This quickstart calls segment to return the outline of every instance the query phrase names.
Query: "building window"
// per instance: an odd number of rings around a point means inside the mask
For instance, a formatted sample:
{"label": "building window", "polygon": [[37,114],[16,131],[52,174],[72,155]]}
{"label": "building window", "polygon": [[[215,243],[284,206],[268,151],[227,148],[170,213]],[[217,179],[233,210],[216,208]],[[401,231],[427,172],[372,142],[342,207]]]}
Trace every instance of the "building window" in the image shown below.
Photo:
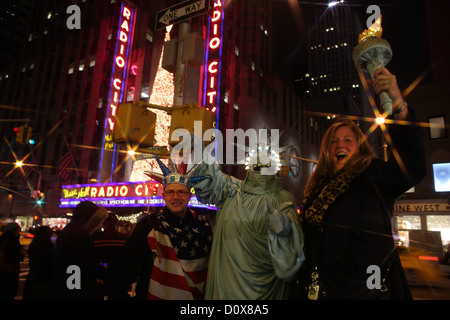
{"label": "building window", "polygon": [[450,190],[450,163],[435,163],[432,165],[433,167],[434,183],[436,193],[437,192],[449,192]]}
{"label": "building window", "polygon": [[439,231],[441,235],[442,244],[443,243],[450,243],[450,215],[431,215],[427,216],[427,230],[430,231]]}
{"label": "building window", "polygon": [[399,230],[421,230],[421,220],[419,215],[399,215],[395,217],[397,224]]}
{"label": "building window", "polygon": [[447,138],[447,131],[445,127],[445,117],[443,116],[438,116],[436,117],[430,117],[428,118],[429,126],[430,139],[434,139]]}
{"label": "building window", "polygon": [[78,69],[79,71],[83,71],[84,69],[84,64],[85,62],[83,58],[82,61],[81,59],[79,65]]}
{"label": "building window", "polygon": [[148,99],[149,95],[149,86],[147,82],[146,84],[142,84],[141,87],[140,99]]}
{"label": "building window", "polygon": [[96,56],[94,55],[92,56],[91,57],[90,63],[89,65],[90,67],[94,67],[95,65],[96,60]]}

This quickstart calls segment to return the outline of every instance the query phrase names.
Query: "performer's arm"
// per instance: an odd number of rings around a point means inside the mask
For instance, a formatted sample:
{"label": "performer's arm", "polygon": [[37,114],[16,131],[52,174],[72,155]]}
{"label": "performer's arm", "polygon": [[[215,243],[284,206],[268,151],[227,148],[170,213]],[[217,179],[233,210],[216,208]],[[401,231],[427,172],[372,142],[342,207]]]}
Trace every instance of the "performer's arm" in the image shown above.
{"label": "performer's arm", "polygon": [[268,200],[269,214],[267,218],[267,222],[269,231],[269,250],[273,266],[278,277],[286,281],[293,280],[305,259],[303,248],[304,244],[303,233],[300,226],[296,209],[293,200],[284,199],[289,201],[282,201],[275,209]]}

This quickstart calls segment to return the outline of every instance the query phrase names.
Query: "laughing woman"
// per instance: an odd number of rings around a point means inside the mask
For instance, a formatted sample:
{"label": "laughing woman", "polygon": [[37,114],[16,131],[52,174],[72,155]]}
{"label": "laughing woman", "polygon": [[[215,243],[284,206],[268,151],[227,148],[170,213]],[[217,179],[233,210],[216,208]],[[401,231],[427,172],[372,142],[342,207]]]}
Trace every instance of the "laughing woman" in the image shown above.
{"label": "laughing woman", "polygon": [[[411,299],[411,294],[392,236],[391,218],[395,199],[423,179],[426,173],[426,167],[422,133],[421,129],[413,125],[387,125],[393,143],[392,148],[397,153],[386,162],[378,159],[365,136],[356,124],[349,120],[337,122],[331,126],[325,134],[322,142],[318,165],[305,188],[305,197],[301,207],[301,218],[305,239],[306,264],[301,273],[302,279],[305,284],[305,297],[309,299]],[[376,93],[386,91],[393,101],[393,120],[415,121],[414,110],[409,109],[400,92],[395,77],[385,68],[380,68],[375,74],[373,86]]]}

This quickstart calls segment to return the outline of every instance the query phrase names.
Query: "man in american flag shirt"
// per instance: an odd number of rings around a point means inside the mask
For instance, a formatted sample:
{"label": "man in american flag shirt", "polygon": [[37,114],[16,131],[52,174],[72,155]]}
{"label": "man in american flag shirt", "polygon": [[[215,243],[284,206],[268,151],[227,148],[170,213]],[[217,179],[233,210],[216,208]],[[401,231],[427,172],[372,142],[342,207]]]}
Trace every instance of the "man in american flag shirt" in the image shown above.
{"label": "man in american flag shirt", "polygon": [[164,188],[163,196],[165,203],[164,209],[160,212],[145,215],[137,224],[132,234],[125,245],[123,254],[117,266],[114,266],[109,299],[125,299],[129,298],[128,292],[131,284],[136,282],[136,299],[167,300],[182,300],[203,299],[209,257],[212,241],[212,230],[207,219],[187,207],[191,197],[190,183],[197,178],[190,178],[195,168],[186,174],[186,164],[178,170],[172,163],[170,170],[162,162],[158,161],[164,175],[155,173],[145,172],[153,179],[163,184]]}
{"label": "man in american flag shirt", "polygon": [[153,265],[148,293],[148,299],[164,299],[177,300],[204,299],[204,287],[206,279],[208,261],[212,240],[212,230],[205,218],[198,215],[187,207],[191,194],[186,185],[179,183],[166,184],[163,196],[166,205],[162,213],[156,217],[153,228],[148,235],[147,240],[154,257]]}

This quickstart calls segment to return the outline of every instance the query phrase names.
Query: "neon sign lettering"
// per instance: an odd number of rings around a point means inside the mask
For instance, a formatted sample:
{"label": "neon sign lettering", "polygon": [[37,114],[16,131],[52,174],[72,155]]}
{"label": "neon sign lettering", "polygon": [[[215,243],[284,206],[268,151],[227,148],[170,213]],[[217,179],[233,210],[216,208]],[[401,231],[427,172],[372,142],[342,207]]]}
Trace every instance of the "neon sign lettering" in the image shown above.
{"label": "neon sign lettering", "polygon": [[[127,74],[127,62],[131,44],[132,36],[130,31],[133,25],[134,10],[129,9],[127,6],[123,5],[121,10],[120,27],[118,31],[118,40],[116,46],[114,63],[112,76],[111,98],[105,123],[105,130],[106,128],[105,136],[112,133],[115,128],[115,122],[114,118],[117,113],[117,108],[123,97],[123,90]],[[112,144],[105,144],[105,148],[110,148]]]}
{"label": "neon sign lettering", "polygon": [[223,17],[223,0],[217,0],[214,2],[213,13],[209,23],[206,53],[206,65],[204,77],[204,87],[203,106],[214,112],[216,112],[218,108],[220,81],[220,72],[222,48]]}
{"label": "neon sign lettering", "polygon": [[[121,7],[119,25],[113,63],[111,78],[108,104],[104,124],[104,135],[102,145],[100,163],[99,167],[102,168],[103,163],[104,151],[110,149],[115,149],[114,144],[111,140],[115,127],[115,117],[117,113],[118,104],[122,102],[124,90],[129,69],[128,60],[131,49],[133,36],[135,16],[135,10],[123,2]],[[100,169],[99,171],[99,179],[100,177]],[[113,166],[110,171],[113,171]]]}
{"label": "neon sign lettering", "polygon": [[84,185],[69,185],[63,186],[61,197],[62,199],[101,198],[118,198],[141,197],[146,197],[153,196],[156,192],[159,185],[158,183],[141,182],[129,182],[125,183],[94,184]]}
{"label": "neon sign lettering", "polygon": [[[60,203],[60,208],[73,208],[82,201],[91,201],[97,204],[107,207],[145,207],[149,206],[156,207],[160,207],[165,205],[163,198],[160,196],[156,196],[158,189],[162,187],[159,183],[147,181],[141,181],[139,182],[124,182],[101,184],[69,185],[63,185],[61,194]],[[188,205],[191,207],[200,207],[215,210],[214,206],[200,203],[193,195]]]}

